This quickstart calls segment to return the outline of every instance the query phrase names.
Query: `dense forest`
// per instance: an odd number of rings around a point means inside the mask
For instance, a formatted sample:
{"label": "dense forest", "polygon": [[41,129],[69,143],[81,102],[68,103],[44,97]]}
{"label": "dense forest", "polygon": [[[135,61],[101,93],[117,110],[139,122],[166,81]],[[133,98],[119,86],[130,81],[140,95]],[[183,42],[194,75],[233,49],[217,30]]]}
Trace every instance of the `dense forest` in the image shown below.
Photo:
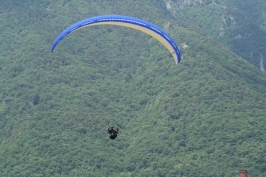
{"label": "dense forest", "polygon": [[266,4],[264,0],[236,0],[232,1],[220,0],[181,0],[175,1],[173,0],[169,1],[163,0],[166,2],[160,4],[162,8],[169,10],[176,19],[192,24],[196,27],[204,31],[208,36],[212,36],[214,40],[216,40],[222,43],[228,47],[235,53],[242,57],[265,72],[266,64],[266,52],[265,48],[266,44]]}
{"label": "dense forest", "polygon": [[[45,176],[96,176],[149,176],[212,177],[223,176],[228,177],[237,176],[239,169],[247,169],[250,176],[262,177],[266,175],[264,154],[266,154],[266,76],[259,69],[208,35],[181,18],[173,17],[172,12],[165,9],[163,0],[148,0],[144,2],[140,0],[104,0],[100,1],[86,0],[60,0],[56,1],[48,0],[25,1],[9,0],[1,3],[0,10],[0,92],[0,176],[40,177]],[[50,51],[53,41],[65,28],[82,19],[104,14],[115,14],[131,16],[148,21],[164,29],[178,44],[182,53],[182,61],[176,65],[169,51],[157,40],[139,31],[123,27],[113,26],[97,26],[85,28],[74,32],[61,41],[53,53]],[[110,140],[107,131],[108,125],[113,125],[120,128],[119,136],[114,140]]]}

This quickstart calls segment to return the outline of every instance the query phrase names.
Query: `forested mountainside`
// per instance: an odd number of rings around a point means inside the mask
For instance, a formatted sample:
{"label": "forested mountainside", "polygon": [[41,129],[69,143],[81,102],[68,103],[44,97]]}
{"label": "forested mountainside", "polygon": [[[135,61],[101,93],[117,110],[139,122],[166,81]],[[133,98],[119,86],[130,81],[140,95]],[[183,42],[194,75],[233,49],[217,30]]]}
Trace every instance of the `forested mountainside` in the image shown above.
{"label": "forested mountainside", "polygon": [[[237,176],[238,169],[247,169],[250,176],[262,177],[266,175],[265,167],[266,139],[265,121],[266,109],[266,76],[252,65],[197,29],[173,18],[170,13],[159,6],[157,1],[107,0],[98,1],[80,0],[60,0],[24,1],[11,0],[0,3],[0,42],[0,126],[0,176],[20,176],[24,177],[35,176],[158,176],[223,176],[228,177]],[[181,63],[176,65],[169,51],[155,39],[141,32],[123,27],[109,26],[88,27],[74,32],[61,41],[53,53],[50,51],[53,41],[65,28],[82,19],[104,14],[116,14],[137,17],[155,24],[165,30],[178,44],[182,53]],[[108,124],[120,127],[119,137],[111,141],[107,133]]]}
{"label": "forested mountainside", "polygon": [[207,35],[211,36],[218,41],[229,47],[232,51],[250,62],[264,72],[266,67],[266,49],[266,1],[262,0],[236,0],[232,1],[222,0],[182,0],[174,1],[172,0],[168,1],[164,0],[161,6],[170,11],[177,19],[194,25],[198,28],[203,30]]}

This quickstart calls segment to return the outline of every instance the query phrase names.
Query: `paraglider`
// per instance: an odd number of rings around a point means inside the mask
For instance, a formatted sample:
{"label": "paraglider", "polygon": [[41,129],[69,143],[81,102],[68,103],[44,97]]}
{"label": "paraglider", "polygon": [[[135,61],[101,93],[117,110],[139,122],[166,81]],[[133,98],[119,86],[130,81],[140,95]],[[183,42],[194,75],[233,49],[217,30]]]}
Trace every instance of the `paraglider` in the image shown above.
{"label": "paraglider", "polygon": [[110,135],[110,139],[115,139],[117,137],[119,129],[117,127],[117,130],[114,129],[114,127],[110,127],[108,128],[108,132]]}
{"label": "paraglider", "polygon": [[176,64],[180,62],[181,58],[181,54],[179,49],[174,40],[163,30],[155,25],[143,20],[132,17],[127,16],[115,15],[106,15],[102,16],[98,16],[86,19],[78,22],[72,25],[66,29],[57,37],[52,45],[51,49],[52,53],[53,51],[57,45],[65,36],[74,31],[84,27],[100,25],[115,25],[127,27],[142,31],[143,32],[150,35],[155,38],[165,46],[169,51],[172,55],[174,59]]}

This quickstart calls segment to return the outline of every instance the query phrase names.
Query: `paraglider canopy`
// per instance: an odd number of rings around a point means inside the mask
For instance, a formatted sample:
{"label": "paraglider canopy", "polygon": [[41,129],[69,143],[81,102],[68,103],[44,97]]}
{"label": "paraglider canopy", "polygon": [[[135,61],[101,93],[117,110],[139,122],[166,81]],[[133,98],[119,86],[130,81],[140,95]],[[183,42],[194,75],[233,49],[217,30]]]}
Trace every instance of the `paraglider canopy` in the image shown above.
{"label": "paraglider canopy", "polygon": [[78,22],[72,25],[66,29],[57,37],[52,45],[51,49],[52,53],[53,51],[59,42],[67,35],[73,31],[77,30],[84,27],[99,25],[114,25],[123,26],[131,28],[142,31],[143,32],[150,35],[155,38],[165,46],[169,51],[172,55],[174,59],[176,64],[180,62],[181,58],[181,54],[179,49],[175,42],[165,31],[153,24],[143,20],[137,18],[125,16],[117,15],[106,15],[102,16],[98,16],[86,19]]}

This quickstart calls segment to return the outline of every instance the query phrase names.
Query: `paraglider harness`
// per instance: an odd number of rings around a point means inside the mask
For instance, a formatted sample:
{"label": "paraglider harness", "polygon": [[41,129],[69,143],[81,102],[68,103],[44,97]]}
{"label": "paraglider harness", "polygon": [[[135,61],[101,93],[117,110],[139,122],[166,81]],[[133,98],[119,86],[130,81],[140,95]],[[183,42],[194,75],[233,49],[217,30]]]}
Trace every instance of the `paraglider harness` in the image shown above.
{"label": "paraglider harness", "polygon": [[117,136],[119,128],[118,130],[118,127],[116,131],[114,128],[115,127],[110,127],[108,128],[108,132],[110,135],[110,139],[115,139]]}

